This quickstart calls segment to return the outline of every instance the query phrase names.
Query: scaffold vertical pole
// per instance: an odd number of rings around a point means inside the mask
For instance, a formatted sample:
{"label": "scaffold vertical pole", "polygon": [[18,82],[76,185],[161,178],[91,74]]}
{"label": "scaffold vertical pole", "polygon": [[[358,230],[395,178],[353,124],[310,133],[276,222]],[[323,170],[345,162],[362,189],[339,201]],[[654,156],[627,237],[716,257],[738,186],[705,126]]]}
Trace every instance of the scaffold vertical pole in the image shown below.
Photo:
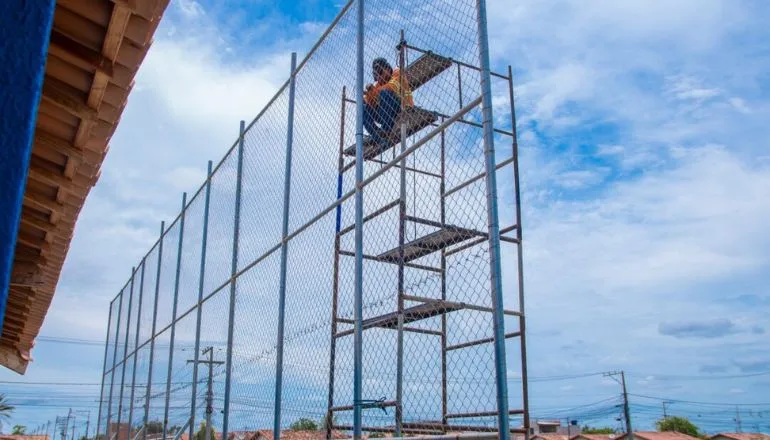
{"label": "scaffold vertical pole", "polygon": [[517,261],[519,304],[520,347],[521,353],[522,403],[523,415],[524,440],[529,440],[530,428],[528,390],[528,375],[526,349],[526,335],[524,295],[522,223],[518,143],[512,69],[509,64],[508,71],[509,95],[511,110],[512,154],[513,161],[515,196],[516,212],[517,254]]}
{"label": "scaffold vertical pole", "polygon": [[[213,161],[208,161],[207,166],[207,179],[205,183],[204,208],[201,250],[201,255],[198,291],[198,300],[196,312],[196,323],[194,349],[193,376],[191,391],[191,404],[190,417],[189,438],[192,439],[195,425],[195,421],[197,398],[198,368],[200,353],[200,341],[202,318],[203,295],[205,283],[206,259],[208,232],[210,197]],[[206,432],[210,429],[207,425]]]}
{"label": "scaffold vertical pole", "polygon": [[178,241],[174,285],[172,312],[172,317],[170,329],[170,339],[166,386],[164,415],[163,428],[163,439],[167,439],[168,423],[170,405],[171,383],[174,353],[176,323],[177,315],[178,299],[182,257],[184,233],[185,217],[187,202],[187,192],[182,194],[182,207],[179,218],[180,224],[180,228]]}
{"label": "scaffold vertical pole", "polygon": [[237,154],[237,167],[235,201],[232,257],[231,262],[231,272],[229,306],[228,325],[228,332],[226,352],[226,368],[223,413],[222,438],[227,440],[229,425],[230,397],[231,391],[233,346],[237,284],[236,276],[238,268],[241,201],[244,147],[245,125],[245,121],[241,120]]}
{"label": "scaffold vertical pole", "polygon": [[355,238],[354,301],[354,369],[353,392],[353,440],[360,440],[362,432],[362,347],[363,311],[362,304],[363,298],[363,192],[364,159],[363,150],[363,116],[364,106],[363,102],[364,52],[364,0],[356,0],[357,10],[357,16],[356,35],[357,39],[356,58],[356,125],[355,129],[356,145],[355,174]]}
{"label": "scaffold vertical pole", "polygon": [[[146,388],[145,403],[145,410],[143,424],[145,429],[149,421],[149,416],[151,397],[153,373],[154,355],[157,325],[157,317],[161,274],[162,268],[163,244],[163,239],[165,232],[165,222],[161,221],[160,236],[158,244],[158,256],[156,272],[154,299],[153,314],[150,341],[150,347],[148,373]],[[142,431],[142,440],[146,440],[147,436],[147,428]]]}
{"label": "scaffold vertical pole", "polygon": [[498,421],[498,432],[501,438],[509,435],[509,421],[505,343],[505,335],[500,254],[500,239],[497,197],[496,166],[494,143],[494,125],[491,88],[490,62],[487,25],[486,0],[476,0],[477,20],[482,99],[482,125],[485,155],[487,211],[490,264],[490,279],[493,313],[494,344]]}
{"label": "scaffold vertical pole", "polygon": [[[404,257],[404,251],[406,220],[406,156],[400,161],[399,168],[400,175],[399,186],[399,242],[397,311],[398,315],[397,321],[396,386],[395,429],[395,436],[400,437],[402,433],[403,413],[403,380],[404,330]],[[399,56],[399,87],[401,95],[400,100],[400,134],[401,154],[406,150],[407,130],[404,115],[406,110],[405,75],[405,60],[406,42],[403,29],[401,29],[398,48]]]}
{"label": "scaffold vertical pole", "polygon": [[283,376],[283,358],[285,319],[286,283],[288,256],[288,243],[287,239],[289,223],[292,156],[293,134],[296,71],[296,54],[294,51],[291,55],[291,61],[289,91],[288,116],[284,182],[284,193],[282,227],[282,238],[280,262],[279,289],[278,323],[276,353],[276,366],[274,412],[274,440],[280,440],[281,432],[281,407]]}

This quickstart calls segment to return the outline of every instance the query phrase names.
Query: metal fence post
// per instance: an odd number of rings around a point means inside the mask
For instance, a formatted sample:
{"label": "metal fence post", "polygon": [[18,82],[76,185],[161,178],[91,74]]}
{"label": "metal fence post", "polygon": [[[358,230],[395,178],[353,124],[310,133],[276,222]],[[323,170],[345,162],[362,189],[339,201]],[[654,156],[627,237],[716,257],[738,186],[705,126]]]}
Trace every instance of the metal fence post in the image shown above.
{"label": "metal fence post", "polygon": [[170,406],[171,382],[172,374],[176,324],[179,286],[183,245],[185,213],[187,202],[187,193],[185,192],[182,197],[182,209],[180,215],[180,225],[177,260],[176,265],[174,288],[174,295],[172,311],[172,317],[170,333],[169,356],[167,374],[165,399],[166,398],[164,413],[163,430],[163,439],[166,439],[168,426],[168,418]]}
{"label": "metal fence post", "polygon": [[158,244],[158,255],[155,284],[155,293],[153,309],[153,319],[150,338],[150,349],[148,375],[146,388],[145,405],[145,411],[143,423],[144,428],[142,439],[146,440],[147,435],[147,431],[146,427],[148,423],[151,397],[154,355],[154,351],[156,336],[157,316],[159,295],[160,279],[162,266],[163,246],[163,239],[165,232],[165,222],[161,221],[160,236]]}
{"label": "metal fence post", "polygon": [[113,353],[113,358],[111,372],[110,390],[109,395],[109,400],[107,409],[106,430],[109,438],[110,421],[112,414],[112,402],[115,378],[115,373],[117,357],[118,338],[119,334],[121,317],[122,311],[123,297],[125,293],[125,288],[119,293],[120,299],[118,306],[118,311],[115,332],[115,339]]}
{"label": "metal fence post", "polygon": [[498,431],[500,438],[507,438],[509,434],[509,420],[505,347],[505,336],[500,251],[500,237],[497,200],[496,165],[494,146],[494,123],[492,105],[490,63],[487,28],[486,4],[485,0],[476,0],[479,54],[481,73],[482,107],[482,124],[485,153],[487,211],[490,261],[490,282],[492,297],[495,359],[498,421]]}
{"label": "metal fence post", "polygon": [[356,60],[356,125],[355,129],[356,147],[355,172],[355,253],[354,286],[354,371],[353,394],[353,414],[354,440],[360,440],[362,432],[362,334],[363,256],[363,188],[362,184],[364,171],[363,138],[363,130],[364,46],[364,0],[356,0],[357,8],[357,28],[356,35],[357,39]]}
{"label": "metal fence post", "polygon": [[[195,425],[195,417],[197,393],[198,373],[198,368],[200,349],[200,340],[202,313],[202,306],[205,278],[206,257],[207,245],[211,182],[212,176],[212,161],[208,161],[204,205],[204,212],[202,238],[200,267],[198,300],[196,314],[196,324],[194,349],[193,378],[191,390],[191,406],[190,419],[189,438],[192,439]],[[207,433],[210,428],[207,426]]]}
{"label": "metal fence post", "polygon": [[100,397],[96,431],[97,435],[99,434],[101,425],[99,424],[101,423],[102,409],[104,401],[104,390],[105,384],[104,384],[107,373],[107,367],[106,369],[107,362],[109,339],[110,327],[112,323],[112,312],[113,308],[114,300],[111,300],[109,308],[110,312],[108,316],[107,336],[106,337],[104,354],[103,367],[103,372],[100,391]]}
{"label": "metal fence post", "polygon": [[141,260],[141,267],[139,291],[138,305],[137,312],[135,341],[133,362],[132,381],[129,405],[128,426],[129,433],[130,433],[133,420],[134,399],[136,382],[136,370],[138,358],[139,336],[141,321],[141,315],[143,303],[143,288],[146,258],[146,257]]}
{"label": "metal fence post", "polygon": [[238,259],[240,219],[243,158],[245,127],[245,120],[240,122],[240,132],[238,144],[237,173],[236,184],[232,260],[231,265],[230,298],[228,322],[228,333],[226,353],[226,369],[223,413],[222,438],[227,439],[228,433],[232,364],[235,313],[236,287],[236,276],[238,268]]}
{"label": "metal fence post", "polygon": [[123,394],[125,386],[125,372],[127,363],[128,349],[129,336],[131,324],[131,312],[134,288],[134,279],[136,272],[136,267],[132,267],[130,282],[129,298],[128,303],[126,324],[125,333],[125,339],[121,373],[121,387],[119,395],[117,422],[118,427],[120,426],[122,417],[123,401]]}
{"label": "metal fence post", "polygon": [[281,432],[281,408],[283,369],[283,354],[285,318],[286,277],[288,253],[288,240],[287,242],[289,220],[291,179],[293,132],[296,71],[296,53],[292,52],[291,59],[288,112],[287,139],[285,163],[283,212],[282,225],[282,235],[279,288],[278,327],[277,334],[276,357],[275,395],[274,408],[274,440],[280,440]]}

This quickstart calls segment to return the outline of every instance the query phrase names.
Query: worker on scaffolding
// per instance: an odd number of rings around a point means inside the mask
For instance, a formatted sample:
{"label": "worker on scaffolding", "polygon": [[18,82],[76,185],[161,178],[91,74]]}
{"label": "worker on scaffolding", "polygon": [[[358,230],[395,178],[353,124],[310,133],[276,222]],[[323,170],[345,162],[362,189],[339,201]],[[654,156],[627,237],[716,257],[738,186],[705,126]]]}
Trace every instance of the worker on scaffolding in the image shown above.
{"label": "worker on scaffolding", "polygon": [[375,83],[367,85],[364,94],[364,103],[363,124],[369,134],[371,140],[382,146],[391,146],[390,134],[401,111],[402,99],[405,107],[410,107],[414,105],[411,91],[406,77],[402,78],[399,69],[393,69],[385,58],[375,58],[372,63],[372,72]]}

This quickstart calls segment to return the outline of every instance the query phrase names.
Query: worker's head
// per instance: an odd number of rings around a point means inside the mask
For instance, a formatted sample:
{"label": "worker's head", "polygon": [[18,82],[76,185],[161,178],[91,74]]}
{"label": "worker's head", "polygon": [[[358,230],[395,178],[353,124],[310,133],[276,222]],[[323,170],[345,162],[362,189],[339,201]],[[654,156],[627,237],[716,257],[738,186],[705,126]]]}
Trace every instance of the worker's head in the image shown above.
{"label": "worker's head", "polygon": [[372,71],[374,80],[379,83],[384,83],[390,80],[392,75],[393,71],[391,66],[385,58],[375,58],[372,63]]}

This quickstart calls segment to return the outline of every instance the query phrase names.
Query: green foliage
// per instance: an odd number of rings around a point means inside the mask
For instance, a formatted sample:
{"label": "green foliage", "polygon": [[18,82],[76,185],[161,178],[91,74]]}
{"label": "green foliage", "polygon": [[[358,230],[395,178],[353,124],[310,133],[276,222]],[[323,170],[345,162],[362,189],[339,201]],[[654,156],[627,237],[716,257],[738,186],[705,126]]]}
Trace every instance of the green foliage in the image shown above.
{"label": "green foliage", "polygon": [[322,419],[318,428],[319,431],[325,431],[329,426],[329,422],[333,426],[337,424],[337,418],[336,416],[332,416],[330,420],[329,415],[331,414],[327,414]]}
{"label": "green foliage", "polygon": [[9,405],[5,395],[0,393],[0,419],[9,419],[11,415],[15,408],[13,406]]}
{"label": "green foliage", "polygon": [[590,427],[586,425],[582,427],[581,432],[584,434],[613,434],[616,432],[614,428],[608,427],[602,427],[600,428]]}
{"label": "green foliage", "polygon": [[[202,421],[199,426],[199,430],[196,432],[195,436],[195,440],[206,440],[206,431],[207,425],[205,421]],[[212,426],[208,428],[210,432],[210,438],[213,440],[216,438],[215,435],[215,431],[213,427],[214,426]]]}
{"label": "green foliage", "polygon": [[291,424],[290,429],[293,431],[318,431],[318,424],[314,421],[310,419],[305,418],[301,418]]}
{"label": "green foliage", "polygon": [[26,426],[17,424],[13,426],[12,430],[11,435],[25,435],[26,433]]}
{"label": "green foliage", "polygon": [[157,421],[148,421],[147,425],[146,426],[146,433],[149,434],[161,434],[163,430],[163,423],[160,421],[155,420]]}
{"label": "green foliage", "polygon": [[678,432],[692,436],[697,437],[699,436],[699,428],[687,419],[688,418],[672,416],[661,419],[656,422],[657,431],[671,431]]}

